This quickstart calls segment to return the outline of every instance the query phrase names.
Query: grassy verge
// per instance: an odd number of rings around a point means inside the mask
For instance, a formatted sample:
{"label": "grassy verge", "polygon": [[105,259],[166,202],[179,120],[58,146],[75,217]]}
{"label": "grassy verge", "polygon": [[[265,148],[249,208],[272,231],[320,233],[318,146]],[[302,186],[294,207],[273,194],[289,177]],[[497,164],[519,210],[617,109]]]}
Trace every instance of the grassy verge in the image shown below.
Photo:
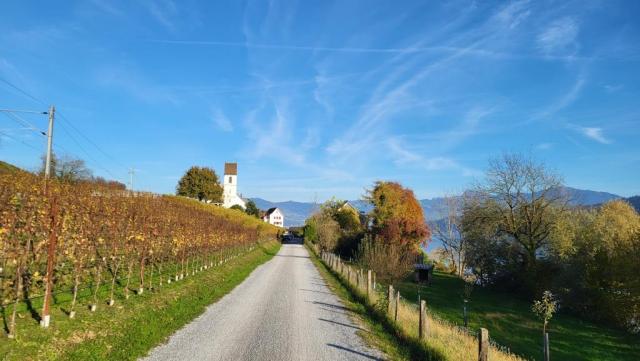
{"label": "grassy verge", "polygon": [[85,307],[78,307],[76,319],[69,319],[65,312],[66,304],[56,305],[52,310],[52,326],[46,330],[39,327],[36,321],[24,314],[18,325],[19,329],[18,339],[14,340],[0,339],[0,360],[134,360],[146,354],[151,348],[165,340],[170,335],[202,313],[208,305],[221,298],[244,280],[256,267],[272,258],[281,245],[276,242],[269,242],[245,254],[219,266],[209,269],[166,286],[157,292],[146,292],[138,296],[133,296],[127,300],[119,298],[115,306],[109,307],[105,304],[100,305],[98,311],[92,313]]}
{"label": "grassy verge", "polygon": [[307,247],[311,256],[312,261],[329,287],[341,300],[345,306],[350,310],[357,320],[368,332],[359,331],[358,334],[371,346],[383,352],[391,360],[438,360],[443,359],[431,353],[426,348],[419,344],[408,339],[402,335],[397,333],[393,327],[379,310],[367,304],[362,296],[357,292],[337,273],[333,271],[322,262],[311,247]]}
{"label": "grassy verge", "polygon": [[[541,323],[532,312],[530,304],[509,294],[482,289],[474,289],[469,306],[469,329],[476,329],[483,327],[489,330],[491,338],[500,344],[510,348],[515,353],[530,359],[538,360],[542,358],[542,350]],[[595,360],[640,360],[640,338],[578,319],[569,315],[558,314],[550,321],[550,335],[551,358],[557,360],[574,360],[578,361]],[[417,303],[418,293],[426,300],[430,311],[437,316],[455,324],[462,325],[462,297],[463,281],[452,275],[436,272],[431,287],[419,287],[413,282],[404,282],[398,289],[407,300]]]}

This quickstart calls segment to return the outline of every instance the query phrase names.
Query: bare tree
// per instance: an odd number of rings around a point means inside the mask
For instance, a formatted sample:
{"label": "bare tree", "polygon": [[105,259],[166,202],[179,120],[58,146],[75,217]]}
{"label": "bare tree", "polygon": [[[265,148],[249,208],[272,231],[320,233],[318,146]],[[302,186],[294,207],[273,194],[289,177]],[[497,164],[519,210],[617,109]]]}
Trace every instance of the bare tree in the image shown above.
{"label": "bare tree", "polygon": [[562,190],[562,178],[545,168],[543,164],[537,163],[530,158],[517,154],[506,154],[499,158],[492,160],[487,171],[485,184],[477,186],[474,196],[481,201],[469,203],[473,206],[465,207],[465,227],[472,227],[485,228],[488,224],[495,230],[496,236],[505,237],[512,240],[515,245],[519,248],[525,268],[535,267],[537,253],[546,246],[559,214],[567,210],[567,199]]}
{"label": "bare tree", "polygon": [[[93,178],[91,170],[86,165],[84,160],[65,155],[59,158],[54,154],[52,154],[51,163],[53,174],[59,179],[63,181],[74,182],[79,181],[90,180]],[[42,167],[39,173],[44,174],[46,157],[42,155]]]}
{"label": "bare tree", "polygon": [[462,277],[466,265],[465,258],[465,240],[462,236],[461,229],[461,199],[459,196],[445,195],[439,211],[443,218],[435,222],[433,228],[435,237],[441,241],[445,253],[451,261],[452,267],[455,273]]}

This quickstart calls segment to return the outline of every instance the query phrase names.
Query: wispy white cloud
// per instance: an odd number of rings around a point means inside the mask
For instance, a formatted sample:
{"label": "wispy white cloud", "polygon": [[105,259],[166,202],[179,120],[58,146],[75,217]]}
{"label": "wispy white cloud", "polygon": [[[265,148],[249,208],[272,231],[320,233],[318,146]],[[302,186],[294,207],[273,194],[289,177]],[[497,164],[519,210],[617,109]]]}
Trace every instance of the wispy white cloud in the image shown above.
{"label": "wispy white cloud", "polygon": [[167,29],[171,31],[175,31],[176,25],[174,19],[178,14],[178,10],[175,3],[171,0],[147,0],[144,4],[148,11],[155,20]]}
{"label": "wispy white cloud", "polygon": [[511,29],[515,28],[523,22],[530,16],[531,12],[528,0],[522,1],[515,1],[509,4],[501,10],[494,14],[493,18],[498,21],[501,22]]}
{"label": "wispy white cloud", "polygon": [[537,36],[537,43],[538,47],[544,54],[551,55],[558,53],[575,53],[577,49],[577,44],[576,40],[579,32],[579,26],[577,21],[570,17],[566,17],[554,21]]}
{"label": "wispy white cloud", "polygon": [[99,10],[106,13],[119,17],[121,17],[125,15],[124,11],[115,6],[113,2],[109,1],[101,0],[92,0],[88,1],[93,5]]}
{"label": "wispy white cloud", "polygon": [[215,124],[219,129],[225,132],[229,132],[233,131],[233,126],[231,122],[221,109],[217,108],[215,108],[212,112],[212,117]]}
{"label": "wispy white cloud", "polygon": [[439,156],[430,157],[424,156],[413,151],[402,145],[402,140],[394,136],[393,138],[389,139],[386,144],[393,158],[395,164],[400,166],[405,165],[409,165],[430,171],[452,170],[459,172],[464,176],[473,176],[478,174],[478,172],[470,168],[463,166],[451,158]]}
{"label": "wispy white cloud", "polygon": [[552,101],[550,105],[543,109],[532,117],[529,121],[533,120],[537,120],[545,118],[550,118],[556,115],[557,113],[573,104],[579,97],[587,81],[587,77],[585,72],[581,71],[578,75],[573,83],[567,91],[563,93],[560,97]]}
{"label": "wispy white cloud", "polygon": [[621,84],[607,84],[603,86],[606,92],[609,93],[614,93],[619,91],[623,89],[625,87]]}
{"label": "wispy white cloud", "polygon": [[552,148],[553,146],[553,144],[551,143],[540,143],[535,146],[535,149],[540,150],[548,150]]}
{"label": "wispy white cloud", "polygon": [[577,129],[582,135],[595,141],[604,144],[610,144],[611,140],[605,137],[603,133],[603,129],[599,127],[576,127],[576,131]]}
{"label": "wispy white cloud", "polygon": [[173,104],[178,104],[180,102],[176,93],[170,89],[165,88],[155,85],[144,77],[133,65],[110,65],[99,68],[95,70],[95,80],[99,85],[111,87],[115,87],[124,91],[130,95],[140,100],[151,103],[166,102]]}

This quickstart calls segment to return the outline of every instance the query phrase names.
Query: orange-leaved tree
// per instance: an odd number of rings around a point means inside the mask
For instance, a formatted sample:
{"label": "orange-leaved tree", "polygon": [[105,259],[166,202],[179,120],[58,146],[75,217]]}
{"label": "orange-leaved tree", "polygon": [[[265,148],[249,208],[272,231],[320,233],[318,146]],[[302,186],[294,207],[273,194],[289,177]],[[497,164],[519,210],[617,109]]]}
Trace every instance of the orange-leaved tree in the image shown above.
{"label": "orange-leaved tree", "polygon": [[399,183],[393,182],[378,181],[365,198],[373,205],[372,218],[372,233],[375,238],[388,244],[406,246],[408,250],[418,252],[421,245],[426,246],[431,234],[430,230],[426,223],[422,207],[416,198],[412,190],[402,187]]}
{"label": "orange-leaved tree", "polygon": [[426,246],[430,236],[430,231],[426,223],[422,208],[411,190],[403,187],[399,183],[378,181],[364,198],[374,207],[370,214],[372,221],[371,227],[366,238],[360,243],[357,254],[358,261],[361,265],[374,271],[380,280],[387,282],[394,283],[406,276],[411,270],[422,245]]}

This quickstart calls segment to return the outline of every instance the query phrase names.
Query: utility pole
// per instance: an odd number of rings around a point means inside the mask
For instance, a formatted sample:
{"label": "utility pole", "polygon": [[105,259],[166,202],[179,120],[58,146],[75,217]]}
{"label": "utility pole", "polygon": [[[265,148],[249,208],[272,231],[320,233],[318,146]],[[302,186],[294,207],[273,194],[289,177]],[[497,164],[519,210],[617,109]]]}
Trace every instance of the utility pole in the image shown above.
{"label": "utility pole", "polygon": [[133,191],[133,178],[135,171],[135,169],[134,168],[130,168],[128,173],[129,173],[130,178],[130,182],[129,185],[130,191]]}
{"label": "utility pole", "polygon": [[[58,205],[56,199],[50,199],[51,203],[50,216],[50,227],[48,241],[47,260],[46,281],[45,294],[43,302],[42,318],[39,324],[44,328],[48,328],[50,324],[50,305],[52,296],[53,280],[53,276],[55,265],[55,258],[57,238],[58,212]],[[49,121],[47,137],[47,148],[45,170],[45,191],[49,196],[49,186],[47,180],[49,179],[51,171],[52,149],[52,141],[54,118],[55,110],[55,106],[51,105],[49,109]]]}
{"label": "utility pole", "polygon": [[48,112],[49,116],[49,121],[47,137],[47,148],[45,168],[45,177],[47,180],[50,176],[51,171],[52,149],[52,144],[53,128],[54,122],[55,106],[51,105]]}

